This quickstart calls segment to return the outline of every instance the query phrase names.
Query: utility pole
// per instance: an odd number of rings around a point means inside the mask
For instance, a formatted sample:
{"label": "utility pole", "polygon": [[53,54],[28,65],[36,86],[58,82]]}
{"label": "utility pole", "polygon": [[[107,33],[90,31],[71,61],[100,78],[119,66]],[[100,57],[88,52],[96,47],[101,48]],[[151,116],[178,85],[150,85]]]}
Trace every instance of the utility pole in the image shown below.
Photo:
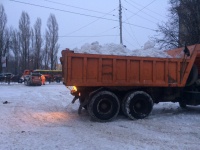
{"label": "utility pole", "polygon": [[122,44],[123,46],[122,33],[122,9],[121,0],[119,0],[119,18],[120,32],[120,44]]}

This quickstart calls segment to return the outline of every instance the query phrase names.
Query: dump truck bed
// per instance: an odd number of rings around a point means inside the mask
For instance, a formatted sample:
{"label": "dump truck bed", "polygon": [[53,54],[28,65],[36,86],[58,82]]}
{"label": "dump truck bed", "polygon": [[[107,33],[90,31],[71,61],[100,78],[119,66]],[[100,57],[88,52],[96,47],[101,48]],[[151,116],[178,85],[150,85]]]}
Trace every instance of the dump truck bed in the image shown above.
{"label": "dump truck bed", "polygon": [[180,48],[167,51],[168,54],[172,56],[172,58],[141,57],[131,56],[104,55],[100,54],[91,54],[75,53],[67,49],[62,51],[62,56],[60,59],[62,64],[62,68],[64,80],[63,81],[66,86],[87,86],[91,87],[96,86],[130,86],[143,87],[147,86],[156,87],[181,87],[185,86],[189,74],[197,56],[200,50],[200,46],[198,43],[197,45],[187,46],[190,52],[190,56],[184,55],[183,50],[185,48]]}

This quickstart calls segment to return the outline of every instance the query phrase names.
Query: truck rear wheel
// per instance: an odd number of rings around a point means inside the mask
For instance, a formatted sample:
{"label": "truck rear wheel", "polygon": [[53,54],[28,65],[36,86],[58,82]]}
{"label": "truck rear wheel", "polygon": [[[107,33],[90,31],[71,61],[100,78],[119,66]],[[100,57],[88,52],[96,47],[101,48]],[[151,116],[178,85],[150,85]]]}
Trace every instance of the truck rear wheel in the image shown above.
{"label": "truck rear wheel", "polygon": [[97,93],[91,98],[91,99],[88,106],[88,112],[90,115],[92,119],[99,121],[109,121],[113,119],[118,115],[120,107],[119,99],[118,98],[114,93],[107,91],[101,91]]}
{"label": "truck rear wheel", "polygon": [[125,115],[127,115],[130,119],[134,119],[134,118],[138,119],[142,119],[146,117],[151,113],[153,106],[153,101],[149,94],[145,93],[147,92],[139,91],[134,91],[136,92],[132,92],[126,95],[122,103],[122,109]]}

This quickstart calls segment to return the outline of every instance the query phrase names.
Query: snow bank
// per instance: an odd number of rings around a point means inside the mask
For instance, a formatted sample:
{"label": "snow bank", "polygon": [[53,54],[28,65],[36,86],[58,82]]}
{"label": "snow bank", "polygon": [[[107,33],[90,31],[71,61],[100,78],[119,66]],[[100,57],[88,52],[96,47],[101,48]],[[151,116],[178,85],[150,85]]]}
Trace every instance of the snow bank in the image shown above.
{"label": "snow bank", "polygon": [[100,43],[96,41],[97,42],[90,43],[92,44],[87,43],[83,45],[80,49],[77,48],[73,49],[74,52],[79,53],[97,54],[113,55],[130,56],[134,56],[151,57],[158,57],[165,58],[169,58],[172,56],[170,56],[165,52],[154,47],[155,45],[153,42],[149,41],[144,44],[144,49],[131,50],[122,45],[118,44],[110,43],[102,45],[98,44]]}

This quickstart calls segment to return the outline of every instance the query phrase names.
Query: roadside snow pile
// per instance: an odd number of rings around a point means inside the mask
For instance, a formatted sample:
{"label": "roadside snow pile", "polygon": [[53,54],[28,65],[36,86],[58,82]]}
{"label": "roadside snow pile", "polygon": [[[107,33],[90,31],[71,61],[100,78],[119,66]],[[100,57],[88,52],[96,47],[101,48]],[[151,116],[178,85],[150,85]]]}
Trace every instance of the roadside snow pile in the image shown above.
{"label": "roadside snow pile", "polygon": [[76,48],[72,50],[76,53],[99,54],[112,55],[130,56],[134,56],[151,57],[158,57],[165,58],[169,58],[172,56],[170,56],[165,52],[154,47],[155,45],[154,43],[149,41],[144,44],[144,49],[131,50],[126,48],[125,46],[118,44],[111,43],[102,45],[98,44],[100,43],[96,41],[97,42],[90,43],[92,44],[87,43],[83,45],[80,49]]}

